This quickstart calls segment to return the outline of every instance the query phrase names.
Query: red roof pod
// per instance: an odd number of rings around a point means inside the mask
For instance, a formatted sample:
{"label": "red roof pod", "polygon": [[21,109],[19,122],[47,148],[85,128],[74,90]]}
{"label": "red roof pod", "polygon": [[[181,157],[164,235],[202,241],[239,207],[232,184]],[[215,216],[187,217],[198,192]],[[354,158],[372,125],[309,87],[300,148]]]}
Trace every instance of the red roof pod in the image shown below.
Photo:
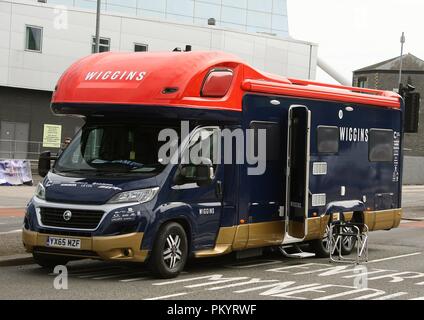
{"label": "red roof pod", "polygon": [[[154,53],[110,53],[92,54],[78,61],[68,68],[59,80],[57,87],[52,99],[53,103],[117,104],[177,106],[223,109],[241,111],[242,96],[247,92],[291,96],[372,105],[391,108],[400,108],[400,95],[390,92],[325,84],[312,81],[292,79],[260,72],[251,67],[235,56],[221,52],[176,52]],[[210,72],[214,70],[228,70],[219,75]],[[207,96],[201,91],[206,88],[210,91]],[[228,69],[232,71],[231,78]]]}

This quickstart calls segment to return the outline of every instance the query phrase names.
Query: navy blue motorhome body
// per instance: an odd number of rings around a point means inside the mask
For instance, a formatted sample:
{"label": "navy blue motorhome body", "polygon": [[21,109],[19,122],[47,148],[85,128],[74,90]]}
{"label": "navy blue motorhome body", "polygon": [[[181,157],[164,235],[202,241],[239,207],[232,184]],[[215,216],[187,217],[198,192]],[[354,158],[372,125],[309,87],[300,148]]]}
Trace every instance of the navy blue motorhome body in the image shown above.
{"label": "navy blue motorhome body", "polygon": [[[85,118],[85,125],[50,169],[51,154],[45,153],[40,156],[39,167],[44,179],[27,207],[23,235],[24,245],[40,265],[48,267],[81,258],[89,258],[119,261],[147,262],[154,273],[162,277],[176,276],[183,268],[188,257],[203,258],[267,247],[280,246],[286,243],[306,243],[320,256],[329,255],[327,241],[330,216],[337,214],[348,220],[365,223],[370,230],[395,229],[401,220],[402,143],[403,101],[398,97],[385,92],[359,93],[353,88],[322,89],[317,95],[317,84],[308,85],[287,83],[278,78],[270,84],[260,78],[255,88],[237,81],[236,68],[233,64],[218,68],[214,64],[206,66],[199,78],[187,90],[198,84],[203,89],[189,93],[200,95],[183,101],[188,105],[175,103],[176,97],[155,103],[52,102],[52,112],[61,115],[78,115]],[[202,163],[183,162],[184,154],[205,143],[211,152],[202,156]],[[249,161],[249,153],[265,162],[265,170],[257,174],[252,173],[260,164]],[[177,147],[166,154],[176,161],[166,162],[160,152],[165,145]],[[174,95],[180,88],[168,85],[159,95]],[[228,141],[224,132],[229,133],[231,163],[226,161]],[[80,94],[87,95],[94,86],[90,82]],[[266,134],[265,149],[260,145],[259,134]],[[242,146],[237,141],[236,132],[243,133]],[[226,109],[219,105],[224,102],[232,106]],[[202,107],[189,105],[196,102],[203,103]],[[241,146],[245,157],[239,161]],[[215,72],[220,73],[216,80],[211,75]],[[177,134],[172,138],[169,129]],[[59,83],[59,89],[67,85]]]}

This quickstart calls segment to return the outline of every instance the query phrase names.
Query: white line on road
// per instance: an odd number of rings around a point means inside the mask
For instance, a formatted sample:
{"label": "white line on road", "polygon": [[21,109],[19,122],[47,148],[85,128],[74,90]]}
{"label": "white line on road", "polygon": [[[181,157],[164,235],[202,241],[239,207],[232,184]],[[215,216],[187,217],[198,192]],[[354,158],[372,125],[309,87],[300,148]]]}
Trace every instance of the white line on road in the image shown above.
{"label": "white line on road", "polygon": [[133,282],[143,280],[148,278],[146,277],[137,277],[139,278],[125,279],[119,281],[125,283],[129,282]]}
{"label": "white line on road", "polygon": [[18,230],[14,230],[5,232],[0,232],[0,235],[5,235],[19,233],[23,231],[20,229],[16,229]]}
{"label": "white line on road", "polygon": [[395,293],[393,294],[387,295],[373,299],[374,300],[387,300],[398,297],[403,296],[409,294],[405,292],[397,292],[399,293]]}
{"label": "white line on road", "polygon": [[101,280],[117,278],[122,277],[131,276],[135,276],[141,274],[138,272],[134,272],[128,272],[104,276],[91,278],[94,280]]}
{"label": "white line on road", "polygon": [[367,264],[379,262],[384,261],[390,260],[397,259],[405,257],[413,256],[423,254],[420,252],[416,252],[414,253],[408,254],[396,256],[390,257],[379,259],[368,261]]}
{"label": "white line on road", "polygon": [[235,264],[231,265],[227,265],[224,267],[238,269],[251,268],[261,266],[263,266],[275,264],[282,263],[282,261],[280,261],[274,260],[276,261],[271,261],[261,262],[245,265],[247,264],[241,264],[239,265]]}
{"label": "white line on road", "polygon": [[175,297],[186,295],[188,294],[187,292],[184,292],[180,293],[174,294],[163,296],[157,297],[145,299],[143,300],[158,300],[170,298]]}

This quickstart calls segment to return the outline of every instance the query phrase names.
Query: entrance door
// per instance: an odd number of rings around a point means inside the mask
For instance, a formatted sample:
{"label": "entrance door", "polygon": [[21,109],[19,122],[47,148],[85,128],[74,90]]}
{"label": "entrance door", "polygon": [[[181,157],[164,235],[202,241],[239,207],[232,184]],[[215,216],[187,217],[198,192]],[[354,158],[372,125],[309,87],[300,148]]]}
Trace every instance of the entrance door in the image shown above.
{"label": "entrance door", "polygon": [[306,223],[308,207],[309,162],[310,152],[309,154],[310,144],[310,112],[306,106],[292,106],[289,111],[288,122],[287,164],[286,197],[286,230],[289,236],[300,240],[304,239],[307,233],[307,223]]}
{"label": "entrance door", "polygon": [[1,121],[0,126],[0,158],[11,159],[26,159],[28,150],[29,124],[27,123]]}

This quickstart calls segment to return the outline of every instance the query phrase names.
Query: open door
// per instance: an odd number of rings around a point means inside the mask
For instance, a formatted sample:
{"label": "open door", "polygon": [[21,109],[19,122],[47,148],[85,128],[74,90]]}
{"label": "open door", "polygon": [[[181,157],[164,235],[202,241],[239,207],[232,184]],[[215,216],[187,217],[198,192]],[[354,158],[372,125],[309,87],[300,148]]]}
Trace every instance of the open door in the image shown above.
{"label": "open door", "polygon": [[296,240],[303,240],[307,233],[307,226],[308,198],[310,147],[310,112],[306,106],[295,105],[290,107],[288,115],[288,128],[287,159],[286,182],[286,231],[288,235]]}

